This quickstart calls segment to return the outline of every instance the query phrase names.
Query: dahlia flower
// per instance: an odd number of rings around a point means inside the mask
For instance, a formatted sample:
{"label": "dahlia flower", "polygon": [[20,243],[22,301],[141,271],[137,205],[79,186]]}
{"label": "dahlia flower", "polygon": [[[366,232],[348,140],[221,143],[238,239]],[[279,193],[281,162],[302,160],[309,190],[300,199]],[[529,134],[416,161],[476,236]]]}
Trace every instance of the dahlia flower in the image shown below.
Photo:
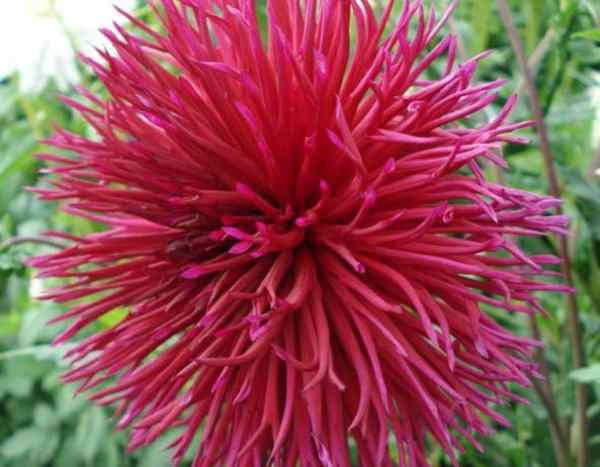
{"label": "dahlia flower", "polygon": [[99,28],[119,18],[115,13],[113,3],[127,10],[135,5],[135,0],[18,0],[10,2],[10,6],[4,7],[0,19],[0,43],[5,44],[0,50],[0,78],[5,77],[16,71],[19,75],[20,89],[26,93],[40,92],[52,78],[61,90],[80,80],[80,74],[76,64],[76,48],[81,48],[85,53],[90,53],[103,37],[99,32]]}
{"label": "dahlia flower", "polygon": [[[68,353],[74,364],[65,377],[100,404],[117,405],[118,428],[131,427],[130,449],[151,443],[174,426],[182,431],[172,445],[174,466],[193,448],[195,466],[363,466],[427,466],[427,444],[436,441],[456,466],[460,449],[508,422],[497,410],[498,405],[521,399],[510,391],[513,385],[528,386],[537,373],[530,357],[538,342],[511,334],[487,313],[492,307],[509,315],[543,311],[535,292],[567,289],[546,280],[558,259],[548,255],[529,256],[516,244],[515,237],[566,233],[567,218],[545,213],[560,201],[488,182],[481,167],[483,161],[504,166],[501,144],[524,142],[512,132],[532,124],[506,122],[516,98],[512,97],[490,122],[469,118],[494,103],[501,82],[473,83],[475,68],[485,53],[459,65],[455,63],[456,38],[436,38],[453,7],[438,19],[418,1],[405,1],[397,18],[391,0],[377,19],[368,0],[267,1],[267,32],[262,36],[254,0],[162,0],[154,8],[162,24],[160,33],[130,16],[138,31],[105,32],[117,55],[103,54],[102,61],[85,59],[110,93],[106,101],[81,88],[84,101],[65,99],[97,131],[94,140],[59,129],[49,143],[73,155],[43,154],[52,187],[35,189],[44,200],[62,200],[65,212],[101,223],[106,230],[83,237],[51,233],[73,241],[73,247],[30,261],[43,277],[69,279],[42,298],[75,304],[57,320],[71,323],[55,342],[60,345],[113,309],[127,310],[120,323],[84,338]],[[350,445],[359,458],[351,460]]]}

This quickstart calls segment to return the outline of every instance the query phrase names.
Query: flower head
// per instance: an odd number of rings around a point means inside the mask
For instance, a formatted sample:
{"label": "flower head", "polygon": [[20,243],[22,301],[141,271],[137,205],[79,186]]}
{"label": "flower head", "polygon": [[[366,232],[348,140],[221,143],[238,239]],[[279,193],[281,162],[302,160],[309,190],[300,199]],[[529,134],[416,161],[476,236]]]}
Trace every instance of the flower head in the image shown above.
{"label": "flower head", "polygon": [[80,48],[88,54],[102,37],[98,30],[101,26],[109,24],[115,19],[114,3],[125,9],[133,7],[135,0],[18,0],[11,3],[10,8],[5,8],[0,18],[0,41],[4,45],[0,52],[0,78],[6,77],[15,71],[19,73],[20,89],[25,92],[39,92],[45,87],[50,79],[54,78],[59,88],[65,89],[68,85],[79,82],[80,76],[76,63],[76,49]]}
{"label": "flower head", "polygon": [[67,100],[97,130],[96,140],[58,130],[51,143],[75,156],[40,155],[52,164],[51,189],[37,189],[45,200],[63,200],[66,212],[102,223],[108,230],[77,239],[65,251],[31,260],[44,277],[71,278],[69,283],[44,295],[59,302],[81,300],[59,319],[72,322],[56,342],[63,343],[108,312],[123,307],[129,311],[117,325],[82,340],[69,354],[75,361],[66,381],[77,381],[101,404],[118,404],[119,428],[132,426],[131,449],[150,443],[172,426],[184,429],[173,445],[175,466],[201,432],[193,466],[350,465],[349,443],[355,443],[361,465],[427,466],[425,438],[435,438],[454,462],[463,442],[477,444],[476,435],[491,433],[490,423],[509,424],[493,407],[519,397],[510,392],[509,383],[526,386],[537,371],[529,358],[537,342],[512,335],[485,312],[492,307],[510,314],[542,310],[535,291],[566,289],[543,281],[545,266],[558,262],[553,256],[529,256],[516,245],[514,237],[566,233],[566,218],[544,214],[560,201],[488,182],[479,166],[482,161],[505,165],[499,150],[504,142],[523,142],[511,133],[531,123],[506,123],[514,98],[487,124],[468,119],[495,101],[502,81],[474,84],[472,75],[483,54],[461,65],[455,64],[456,38],[435,39],[451,10],[437,20],[434,13],[425,14],[421,1],[406,1],[397,20],[390,1],[378,20],[367,0],[267,1],[267,35],[261,36],[255,3],[250,0],[163,0],[157,11],[165,33],[157,33],[132,17],[141,34],[106,32],[118,55],[103,54],[103,62],[87,60],[110,94],[108,101],[81,90],[88,104]]}

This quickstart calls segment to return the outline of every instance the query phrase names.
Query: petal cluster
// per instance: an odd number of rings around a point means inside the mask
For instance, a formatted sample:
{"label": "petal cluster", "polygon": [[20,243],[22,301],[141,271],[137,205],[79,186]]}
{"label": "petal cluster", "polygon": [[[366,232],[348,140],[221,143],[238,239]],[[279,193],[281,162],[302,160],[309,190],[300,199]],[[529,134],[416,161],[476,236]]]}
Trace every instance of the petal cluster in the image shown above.
{"label": "petal cluster", "polygon": [[426,444],[435,439],[455,464],[463,444],[508,423],[494,407],[519,398],[511,392],[511,384],[526,386],[537,371],[529,359],[537,342],[513,335],[486,313],[493,308],[508,315],[543,311],[535,292],[567,289],[546,279],[557,259],[549,255],[529,256],[517,246],[515,237],[566,233],[567,219],[547,214],[560,201],[487,182],[481,163],[503,165],[501,145],[524,141],[511,133],[531,123],[507,123],[514,97],[491,119],[482,123],[481,112],[495,101],[502,82],[475,83],[473,77],[482,55],[457,65],[455,37],[436,38],[453,7],[438,19],[418,1],[405,1],[398,16],[391,0],[378,18],[367,0],[268,0],[264,32],[253,0],[162,0],[154,7],[162,25],[159,33],[131,16],[137,31],[105,32],[117,54],[103,53],[101,62],[85,58],[110,95],[104,100],[81,88],[82,100],[65,99],[96,130],[94,139],[59,130],[49,143],[73,155],[40,154],[50,165],[49,188],[35,189],[43,199],[62,201],[65,212],[104,224],[105,230],[81,238],[54,232],[74,243],[63,251],[31,260],[42,276],[69,279],[43,298],[73,304],[58,320],[71,323],[55,342],[64,343],[111,310],[128,310],[118,324],[83,339],[69,354],[74,366],[66,376],[100,404],[117,404],[120,428],[131,427],[130,449],[151,443],[174,426],[182,432],[172,445],[174,466],[193,448],[195,466],[248,466],[428,466]]}

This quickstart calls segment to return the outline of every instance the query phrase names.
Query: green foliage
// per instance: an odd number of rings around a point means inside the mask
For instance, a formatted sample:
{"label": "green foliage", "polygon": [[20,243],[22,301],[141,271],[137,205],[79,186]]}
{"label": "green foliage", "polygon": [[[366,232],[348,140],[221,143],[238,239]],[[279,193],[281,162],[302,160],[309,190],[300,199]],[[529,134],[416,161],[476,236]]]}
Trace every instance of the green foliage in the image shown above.
{"label": "green foliage", "polygon": [[[576,298],[582,314],[588,368],[573,369],[564,298],[554,295],[541,296],[550,316],[538,319],[547,354],[550,377],[562,424],[572,425],[574,413],[574,382],[590,383],[589,423],[592,467],[600,465],[600,273],[600,177],[592,174],[597,167],[594,154],[600,137],[593,129],[598,127],[600,94],[600,6],[592,0],[512,0],[510,4],[533,68],[545,112],[563,190],[565,211],[573,218],[572,256],[578,290]],[[25,257],[49,251],[48,245],[23,244],[0,250],[0,439],[0,467],[161,467],[169,464],[163,448],[167,441],[125,456],[127,434],[115,432],[111,409],[97,408],[60,382],[59,375],[65,370],[64,351],[49,345],[61,328],[45,324],[62,309],[33,300],[40,283],[23,264]],[[37,174],[41,164],[32,156],[44,148],[36,141],[50,134],[53,123],[77,132],[87,131],[83,122],[56,99],[57,90],[51,85],[37,97],[20,95],[15,79],[0,82],[0,244],[11,237],[37,235],[48,229],[64,230],[82,235],[97,228],[92,223],[64,215],[49,203],[40,203],[24,187],[46,184]],[[470,449],[460,458],[463,466],[523,467],[555,467],[548,415],[533,391],[520,391],[531,402],[530,406],[507,404],[502,413],[514,424],[511,429],[498,428],[498,434],[483,441],[485,453]],[[463,0],[450,28],[461,36],[462,53],[472,55],[490,47],[495,53],[480,65],[480,79],[507,79],[502,98],[522,89],[523,81],[493,0]],[[536,134],[532,131],[523,133],[533,140],[529,147],[508,146],[505,152],[512,168],[503,176],[510,185],[540,192],[548,190]],[[523,241],[522,247],[529,252],[556,251],[556,239]],[[508,321],[517,334],[528,334],[527,320],[516,317]],[[524,97],[512,118],[529,119],[531,114]],[[117,322],[124,311],[117,311],[105,316],[99,326],[109,326]],[[431,464],[438,467],[450,465],[440,452],[433,450]],[[85,75],[86,84],[94,88],[100,87],[93,77]],[[260,20],[266,22],[264,5],[261,1]],[[145,6],[140,13],[149,17]]]}
{"label": "green foliage", "polygon": [[600,364],[595,364],[588,367],[572,371],[570,376],[573,380],[584,383],[592,383],[596,382],[600,383]]}
{"label": "green foliage", "polygon": [[5,423],[0,426],[0,467],[44,466],[73,467],[162,467],[168,464],[168,456],[164,449],[164,442],[129,456],[124,455],[127,440],[124,433],[113,434],[114,420],[110,418],[110,412],[92,405],[81,396],[76,395],[73,388],[62,383],[59,376],[64,367],[62,352],[45,345],[40,345],[0,355],[0,412]]}

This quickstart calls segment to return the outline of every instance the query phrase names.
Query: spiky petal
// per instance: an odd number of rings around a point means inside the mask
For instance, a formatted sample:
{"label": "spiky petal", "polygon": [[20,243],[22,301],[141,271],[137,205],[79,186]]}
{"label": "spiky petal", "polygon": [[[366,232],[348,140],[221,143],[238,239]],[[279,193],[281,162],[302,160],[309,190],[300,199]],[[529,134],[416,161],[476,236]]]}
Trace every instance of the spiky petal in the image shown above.
{"label": "spiky petal", "polygon": [[349,442],[355,443],[361,465],[426,466],[425,436],[434,437],[454,462],[464,439],[478,446],[475,435],[491,433],[489,422],[509,424],[493,407],[518,397],[509,391],[509,383],[527,386],[536,369],[528,359],[537,342],[514,336],[484,312],[490,306],[511,314],[541,310],[535,291],[566,289],[541,279],[556,257],[526,255],[513,238],[566,232],[566,218],[544,214],[559,201],[488,182],[478,164],[484,160],[504,166],[499,150],[504,142],[522,142],[510,133],[530,123],[506,123],[514,98],[489,123],[463,122],[492,103],[502,82],[472,83],[479,56],[457,67],[455,37],[435,38],[451,10],[438,21],[417,2],[406,2],[398,19],[392,21],[392,1],[378,20],[367,0],[267,1],[267,38],[263,40],[253,0],[162,0],[157,11],[165,33],[157,33],[133,17],[141,33],[106,31],[119,55],[104,54],[105,64],[86,59],[111,95],[105,101],[82,89],[88,104],[67,100],[96,130],[97,139],[58,131],[50,143],[76,156],[40,155],[52,164],[51,189],[37,189],[43,199],[64,201],[65,212],[105,224],[107,230],[74,240],[74,247],[30,261],[44,276],[72,279],[44,297],[63,303],[88,297],[59,318],[72,323],[55,341],[61,344],[113,309],[129,310],[121,322],[80,342],[70,353],[75,365],[65,379],[79,382],[101,404],[118,403],[119,428],[132,426],[131,449],[150,443],[173,426],[184,428],[174,445],[173,464],[178,465],[197,433],[202,432],[193,466],[350,466]]}

